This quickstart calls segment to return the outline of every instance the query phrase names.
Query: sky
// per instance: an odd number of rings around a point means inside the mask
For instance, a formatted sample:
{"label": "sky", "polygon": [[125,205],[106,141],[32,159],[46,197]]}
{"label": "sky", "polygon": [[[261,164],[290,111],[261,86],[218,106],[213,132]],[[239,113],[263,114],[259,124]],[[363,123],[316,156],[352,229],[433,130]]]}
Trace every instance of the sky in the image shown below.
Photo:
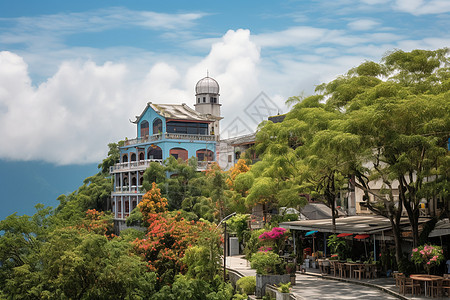
{"label": "sky", "polygon": [[12,1],[0,0],[0,173],[1,203],[0,219],[13,212],[30,213],[26,207],[41,201],[56,206],[55,195],[71,192],[81,185],[82,179],[95,173],[97,164],[107,155],[108,143],[136,137],[136,128],[129,122],[142,112],[147,102],[194,105],[194,90],[196,82],[208,74],[219,82],[222,114],[221,129],[224,137],[251,132],[266,116],[289,111],[284,103],[289,97],[313,94],[316,85],[330,81],[367,60],[379,62],[386,53],[393,50],[434,49],[450,46],[450,0],[399,0],[223,1],[180,1],[108,0],[88,1],[30,0]]}

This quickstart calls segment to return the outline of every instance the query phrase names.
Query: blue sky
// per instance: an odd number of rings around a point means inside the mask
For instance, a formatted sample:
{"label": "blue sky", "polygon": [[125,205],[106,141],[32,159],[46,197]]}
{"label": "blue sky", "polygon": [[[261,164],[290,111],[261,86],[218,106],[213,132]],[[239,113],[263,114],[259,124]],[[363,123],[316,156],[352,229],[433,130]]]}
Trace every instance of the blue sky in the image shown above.
{"label": "blue sky", "polygon": [[[0,170],[2,194],[0,203],[9,203],[13,197],[16,203],[25,203],[23,199],[45,198],[45,193],[38,197],[35,193],[38,180],[29,180],[30,189],[23,185],[20,172],[10,172],[14,167],[31,170],[45,179],[53,192],[48,192],[49,202],[54,201],[55,195],[81,185],[80,179],[93,174],[96,165],[107,154],[107,143],[135,136],[135,129],[129,121],[141,113],[147,102],[194,104],[194,84],[208,73],[221,84],[222,128],[226,128],[238,118],[246,129],[254,129],[257,124],[244,112],[263,91],[280,112],[287,112],[284,101],[291,96],[312,94],[316,85],[329,81],[366,60],[379,61],[389,50],[435,49],[450,46],[450,0],[379,0],[265,1],[26,1],[0,1],[0,139]],[[63,178],[69,183],[65,188],[56,178]]]}

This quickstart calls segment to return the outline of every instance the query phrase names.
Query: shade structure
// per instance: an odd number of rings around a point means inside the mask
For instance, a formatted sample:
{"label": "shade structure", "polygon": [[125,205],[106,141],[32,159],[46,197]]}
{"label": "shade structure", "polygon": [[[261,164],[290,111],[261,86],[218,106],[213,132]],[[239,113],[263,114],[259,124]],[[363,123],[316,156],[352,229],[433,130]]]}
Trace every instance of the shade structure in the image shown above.
{"label": "shade structure", "polygon": [[314,235],[312,234],[319,232],[317,231],[310,231],[306,233],[305,236]]}
{"label": "shade structure", "polygon": [[358,235],[355,235],[354,238],[357,239],[365,239],[369,237],[369,235],[367,234],[362,234]]}
{"label": "shade structure", "polygon": [[344,237],[353,235],[353,233],[340,233],[342,234],[338,234],[337,237]]}

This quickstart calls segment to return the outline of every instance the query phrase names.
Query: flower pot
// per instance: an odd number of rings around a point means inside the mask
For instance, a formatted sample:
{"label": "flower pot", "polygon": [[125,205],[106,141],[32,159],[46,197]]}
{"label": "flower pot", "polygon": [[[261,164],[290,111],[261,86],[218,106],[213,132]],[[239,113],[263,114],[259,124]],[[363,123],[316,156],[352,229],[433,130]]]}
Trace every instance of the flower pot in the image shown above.
{"label": "flower pot", "polygon": [[282,293],[277,291],[276,294],[276,300],[290,300],[290,293]]}
{"label": "flower pot", "polygon": [[266,275],[256,274],[256,285],[255,294],[257,298],[262,298],[265,294],[266,285],[268,284],[277,285],[281,283],[286,283],[290,282],[290,274],[276,275]]}

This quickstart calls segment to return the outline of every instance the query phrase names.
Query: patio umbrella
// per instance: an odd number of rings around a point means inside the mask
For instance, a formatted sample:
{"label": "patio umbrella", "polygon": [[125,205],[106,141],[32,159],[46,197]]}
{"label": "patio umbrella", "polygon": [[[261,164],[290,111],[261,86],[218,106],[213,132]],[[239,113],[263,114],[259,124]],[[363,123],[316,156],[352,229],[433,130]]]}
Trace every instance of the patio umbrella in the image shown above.
{"label": "patio umbrella", "polygon": [[313,235],[313,253],[315,253],[315,238],[314,234],[318,232],[319,231],[310,231],[306,233],[305,236],[308,236]]}
{"label": "patio umbrella", "polygon": [[354,235],[351,233],[340,233],[342,234],[338,234],[337,237],[344,237]]}
{"label": "patio umbrella", "polygon": [[369,235],[367,234],[357,234],[359,235],[355,235],[354,238],[357,239],[365,239],[369,237]]}
{"label": "patio umbrella", "polygon": [[312,234],[319,232],[317,231],[310,231],[306,233],[305,236],[314,235]]}
{"label": "patio umbrella", "polygon": [[368,255],[367,253],[367,249],[365,239],[369,237],[369,235],[367,234],[358,234],[360,235],[355,235],[355,237],[353,238],[357,239],[362,240],[360,239],[364,240],[364,244],[366,257],[366,259]]}

